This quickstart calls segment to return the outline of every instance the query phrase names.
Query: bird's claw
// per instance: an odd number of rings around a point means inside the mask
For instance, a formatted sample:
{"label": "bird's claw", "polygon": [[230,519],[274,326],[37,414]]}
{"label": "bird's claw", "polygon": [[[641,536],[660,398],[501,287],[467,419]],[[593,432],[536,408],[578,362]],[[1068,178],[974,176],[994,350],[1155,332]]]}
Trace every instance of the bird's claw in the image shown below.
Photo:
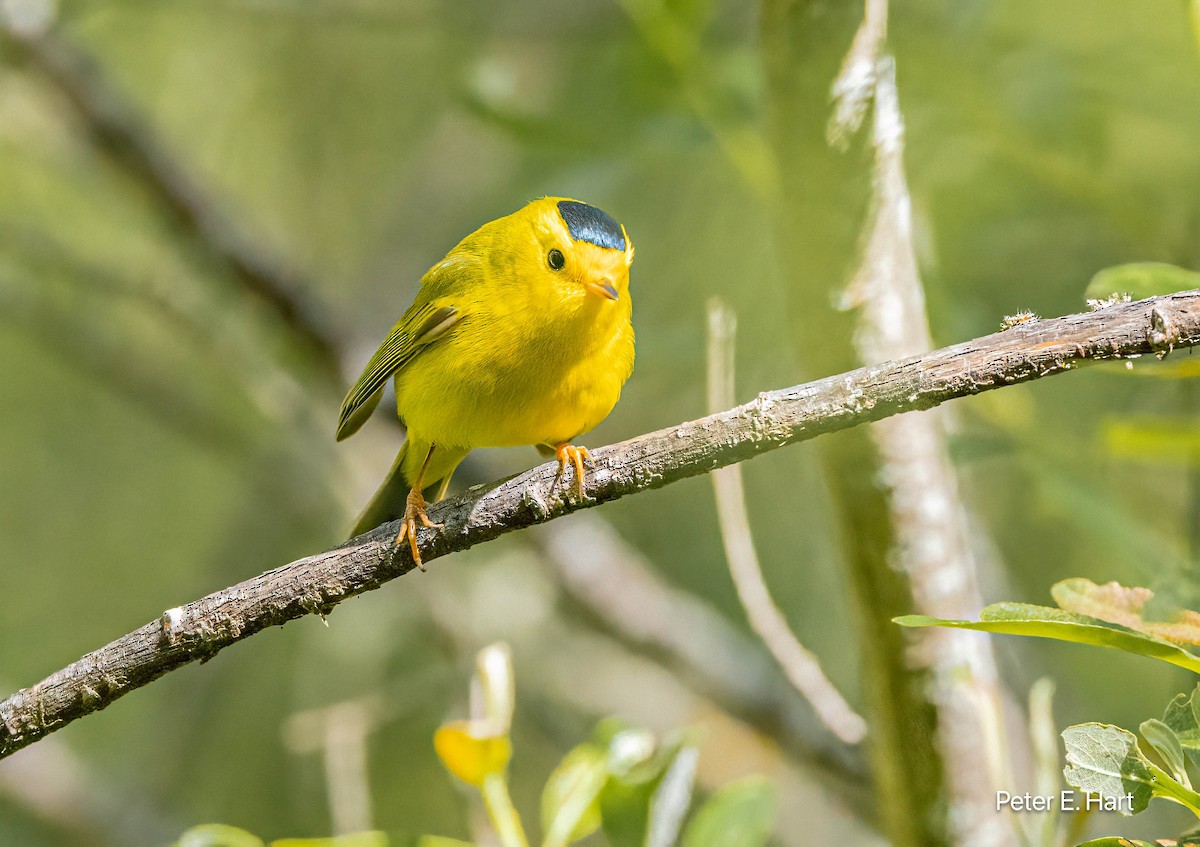
{"label": "bird's claw", "polygon": [[580,500],[586,499],[583,484],[585,475],[584,462],[591,462],[590,452],[585,448],[566,443],[555,446],[555,454],[559,464],[559,469],[555,479],[561,478],[565,473],[569,462],[574,469],[575,473],[575,492]]}
{"label": "bird's claw", "polygon": [[438,529],[443,528],[444,524],[432,522],[426,512],[428,505],[420,491],[414,489],[408,495],[401,530],[396,539],[396,544],[401,544],[407,538],[409,543],[413,561],[421,571],[425,570],[420,554],[416,538],[418,520],[423,527]]}

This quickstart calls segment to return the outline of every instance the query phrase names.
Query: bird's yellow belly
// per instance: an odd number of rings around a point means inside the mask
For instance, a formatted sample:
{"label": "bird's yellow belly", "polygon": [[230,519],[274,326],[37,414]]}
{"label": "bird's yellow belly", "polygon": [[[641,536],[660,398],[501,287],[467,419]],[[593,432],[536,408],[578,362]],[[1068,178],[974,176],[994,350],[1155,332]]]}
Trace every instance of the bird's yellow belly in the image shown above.
{"label": "bird's yellow belly", "polygon": [[586,353],[574,354],[564,344],[565,355],[531,357],[521,346],[484,348],[464,341],[465,334],[432,347],[396,378],[397,408],[410,430],[433,443],[466,448],[514,446],[567,441],[594,427],[611,411],[632,368],[633,352],[632,332],[617,329],[607,343]]}

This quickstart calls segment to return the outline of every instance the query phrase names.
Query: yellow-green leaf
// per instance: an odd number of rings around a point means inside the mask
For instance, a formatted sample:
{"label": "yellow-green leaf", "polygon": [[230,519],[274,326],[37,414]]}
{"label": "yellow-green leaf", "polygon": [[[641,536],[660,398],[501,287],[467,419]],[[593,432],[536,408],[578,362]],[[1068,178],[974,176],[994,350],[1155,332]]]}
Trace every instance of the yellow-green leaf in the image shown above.
{"label": "yellow-green leaf", "polygon": [[1166,765],[1169,771],[1177,780],[1186,781],[1187,775],[1184,753],[1180,738],[1171,727],[1161,721],[1151,719],[1143,722],[1139,727],[1139,733],[1142,737],[1155,751]]}
{"label": "yellow-green leaf", "polygon": [[1066,781],[1075,788],[1117,803],[1116,810],[1127,816],[1141,812],[1147,807],[1154,794],[1154,779],[1133,734],[1118,727],[1094,723],[1071,726],[1062,733],[1066,749],[1066,763],[1064,774]]}
{"label": "yellow-green leaf", "polygon": [[1173,731],[1194,764],[1200,765],[1200,684],[1189,694],[1177,694],[1167,706],[1162,721]]}
{"label": "yellow-green leaf", "polygon": [[1142,262],[1119,265],[1102,270],[1095,274],[1087,287],[1085,295],[1088,299],[1103,300],[1113,294],[1129,294],[1135,300],[1178,292],[1200,287],[1200,273],[1166,263]]}
{"label": "yellow-green leaf", "polygon": [[544,834],[544,847],[557,847],[582,839],[599,828],[601,821],[599,795],[608,777],[606,751],[591,743],[585,743],[571,750],[550,776],[543,791],[542,800],[542,825]]}
{"label": "yellow-green leaf", "polygon": [[388,847],[388,836],[382,831],[365,831],[333,837],[309,838],[290,838],[271,841],[269,847]]}
{"label": "yellow-green leaf", "polygon": [[264,847],[264,842],[253,834],[240,828],[222,824],[206,824],[193,827],[184,832],[173,847]]}
{"label": "yellow-green leaf", "polygon": [[1173,643],[1108,622],[1055,608],[1016,603],[997,603],[984,608],[979,621],[949,620],[919,615],[911,615],[895,618],[894,622],[907,627],[940,626],[998,633],[1038,637],[1113,648],[1161,660],[1200,674],[1200,658]]}
{"label": "yellow-green leaf", "polygon": [[1151,367],[1133,366],[1132,359],[1125,359],[1119,362],[1111,362],[1104,366],[1114,369],[1125,367],[1124,373],[1134,376],[1170,380],[1187,380],[1200,378],[1200,358],[1193,357],[1185,358],[1176,356],[1162,360],[1150,359]]}
{"label": "yellow-green leaf", "polygon": [[762,777],[750,777],[724,787],[715,794],[701,807],[687,827],[682,840],[683,847],[761,847],[768,843],[776,811],[776,792],[773,783]]}
{"label": "yellow-green leaf", "polygon": [[1102,435],[1106,451],[1119,458],[1170,465],[1200,466],[1200,424],[1194,418],[1176,418],[1124,417],[1104,420],[1102,428]]}

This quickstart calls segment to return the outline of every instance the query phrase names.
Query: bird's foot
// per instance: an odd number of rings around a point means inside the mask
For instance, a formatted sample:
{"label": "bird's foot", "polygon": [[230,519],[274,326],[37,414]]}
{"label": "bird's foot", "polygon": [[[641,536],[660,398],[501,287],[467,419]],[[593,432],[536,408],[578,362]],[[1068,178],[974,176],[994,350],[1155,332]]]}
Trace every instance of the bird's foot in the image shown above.
{"label": "bird's foot", "polygon": [[585,498],[583,485],[585,472],[583,462],[592,460],[586,447],[579,447],[565,442],[555,446],[555,454],[559,464],[559,469],[556,479],[564,475],[569,463],[573,466],[575,473],[575,490],[580,501]]}
{"label": "bird's foot", "polygon": [[401,543],[407,538],[409,542],[411,553],[415,564],[421,571],[425,571],[420,554],[416,538],[418,520],[426,528],[443,528],[444,524],[432,522],[427,515],[428,504],[424,499],[420,490],[415,488],[409,491],[406,502],[406,507],[401,530],[396,540],[397,545]]}

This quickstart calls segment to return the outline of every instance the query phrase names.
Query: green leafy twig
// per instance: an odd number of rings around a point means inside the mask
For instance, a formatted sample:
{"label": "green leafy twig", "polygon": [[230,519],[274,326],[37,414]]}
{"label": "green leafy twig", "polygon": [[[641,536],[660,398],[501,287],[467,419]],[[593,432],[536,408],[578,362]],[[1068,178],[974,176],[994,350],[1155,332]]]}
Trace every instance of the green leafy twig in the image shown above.
{"label": "green leafy twig", "polygon": [[[1066,749],[1067,763],[1063,773],[1069,784],[1100,800],[1104,809],[1129,816],[1145,810],[1153,798],[1165,799],[1184,806],[1200,819],[1200,795],[1147,758],[1133,733],[1118,727],[1096,723],[1086,723],[1069,727],[1062,734]],[[1157,743],[1150,742],[1158,752]]]}

